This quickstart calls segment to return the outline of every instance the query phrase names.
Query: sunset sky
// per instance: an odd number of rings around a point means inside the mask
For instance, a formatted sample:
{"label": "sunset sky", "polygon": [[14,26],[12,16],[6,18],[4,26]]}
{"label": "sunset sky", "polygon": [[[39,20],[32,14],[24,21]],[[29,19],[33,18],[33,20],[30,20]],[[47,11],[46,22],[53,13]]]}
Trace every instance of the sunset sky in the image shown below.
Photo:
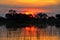
{"label": "sunset sky", "polygon": [[26,12],[34,12],[32,13],[37,12],[43,12],[56,13],[54,14],[59,13],[60,13],[60,0],[0,0],[0,13],[3,17],[3,14],[7,12],[8,10],[12,8],[15,9],[19,10],[19,12],[23,12],[21,11]]}

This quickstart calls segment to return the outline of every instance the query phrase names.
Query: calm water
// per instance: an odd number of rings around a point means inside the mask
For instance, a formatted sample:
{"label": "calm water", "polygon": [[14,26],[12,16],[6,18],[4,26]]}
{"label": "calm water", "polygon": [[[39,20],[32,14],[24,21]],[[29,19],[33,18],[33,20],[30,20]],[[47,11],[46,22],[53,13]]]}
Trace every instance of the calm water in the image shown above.
{"label": "calm water", "polygon": [[6,26],[7,25],[2,25],[4,26],[0,26],[0,40],[60,40],[60,28],[56,28],[55,26],[49,26],[45,28],[39,28],[36,26],[27,26],[22,28],[18,28],[15,30],[16,29],[12,30],[14,29],[12,28],[7,29]]}

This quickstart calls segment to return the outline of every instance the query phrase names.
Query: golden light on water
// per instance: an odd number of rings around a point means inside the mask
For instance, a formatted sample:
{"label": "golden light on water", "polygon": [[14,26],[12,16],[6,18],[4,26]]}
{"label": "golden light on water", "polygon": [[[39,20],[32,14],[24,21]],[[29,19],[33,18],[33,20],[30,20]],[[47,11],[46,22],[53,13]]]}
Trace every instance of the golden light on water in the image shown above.
{"label": "golden light on water", "polygon": [[37,27],[36,29],[33,25],[32,27],[30,26],[31,27],[26,27],[26,31],[30,31],[33,32],[37,31]]}
{"label": "golden light on water", "polygon": [[[59,33],[58,35],[56,34],[55,35],[48,31],[49,30],[51,29],[46,30],[46,29],[37,28],[34,26],[28,26],[30,27],[26,27],[15,31],[7,31],[5,34],[3,31],[2,34],[4,33],[4,35],[0,37],[0,40],[59,40],[60,38]],[[52,29],[53,33],[56,33],[54,31],[53,31]],[[1,31],[1,30],[0,29],[0,31]],[[5,31],[5,30],[4,29],[4,31]]]}

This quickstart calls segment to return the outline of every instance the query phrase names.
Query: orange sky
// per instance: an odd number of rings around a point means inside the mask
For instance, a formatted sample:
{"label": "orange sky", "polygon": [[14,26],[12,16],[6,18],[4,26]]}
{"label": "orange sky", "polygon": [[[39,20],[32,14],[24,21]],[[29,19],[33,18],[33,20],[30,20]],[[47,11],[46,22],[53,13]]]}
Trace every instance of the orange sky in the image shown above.
{"label": "orange sky", "polygon": [[33,14],[33,15],[40,12],[46,13],[44,12],[50,12],[50,10],[44,9],[40,8],[42,9],[34,8],[19,8],[21,9],[18,8],[19,11],[20,9],[20,12],[28,14]]}
{"label": "orange sky", "polygon": [[5,5],[18,6],[32,6],[30,7],[35,6],[36,7],[41,6],[54,5],[59,4],[60,2],[60,0],[0,0],[0,4]]}
{"label": "orange sky", "polygon": [[[51,13],[49,12],[54,13],[60,13],[59,9],[60,11],[60,0],[0,0],[0,13],[5,13],[8,9],[5,10],[4,8],[11,8],[9,9],[14,8],[16,8],[14,9],[19,8],[20,12],[23,10],[23,12],[28,12],[26,14],[30,13],[33,14],[36,12],[47,12]],[[2,8],[2,9],[1,10],[1,8]],[[4,10],[4,11],[3,12],[3,10]]]}

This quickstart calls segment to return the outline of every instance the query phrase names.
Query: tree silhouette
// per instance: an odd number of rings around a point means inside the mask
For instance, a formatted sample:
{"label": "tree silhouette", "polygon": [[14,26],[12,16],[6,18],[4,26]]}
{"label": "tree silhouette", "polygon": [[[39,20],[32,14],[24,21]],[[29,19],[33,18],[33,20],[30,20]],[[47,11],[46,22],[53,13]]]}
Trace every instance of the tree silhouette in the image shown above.
{"label": "tree silhouette", "polygon": [[5,18],[0,16],[0,21],[4,21],[5,19]]}
{"label": "tree silhouette", "polygon": [[52,26],[53,25],[54,25],[56,21],[55,18],[56,17],[50,16],[52,17],[48,17],[48,24]]}
{"label": "tree silhouette", "polygon": [[59,19],[60,19],[60,14],[56,14],[56,18]]}
{"label": "tree silhouette", "polygon": [[42,18],[43,17],[43,13],[38,13],[37,16],[38,18]]}
{"label": "tree silhouette", "polygon": [[55,20],[55,17],[51,16],[52,17],[48,17],[48,20]]}
{"label": "tree silhouette", "polygon": [[43,15],[43,19],[47,19],[48,15],[47,17],[47,14],[44,13]]}
{"label": "tree silhouette", "polygon": [[45,19],[47,18],[47,14],[43,13],[38,13],[37,16],[38,18]]}

